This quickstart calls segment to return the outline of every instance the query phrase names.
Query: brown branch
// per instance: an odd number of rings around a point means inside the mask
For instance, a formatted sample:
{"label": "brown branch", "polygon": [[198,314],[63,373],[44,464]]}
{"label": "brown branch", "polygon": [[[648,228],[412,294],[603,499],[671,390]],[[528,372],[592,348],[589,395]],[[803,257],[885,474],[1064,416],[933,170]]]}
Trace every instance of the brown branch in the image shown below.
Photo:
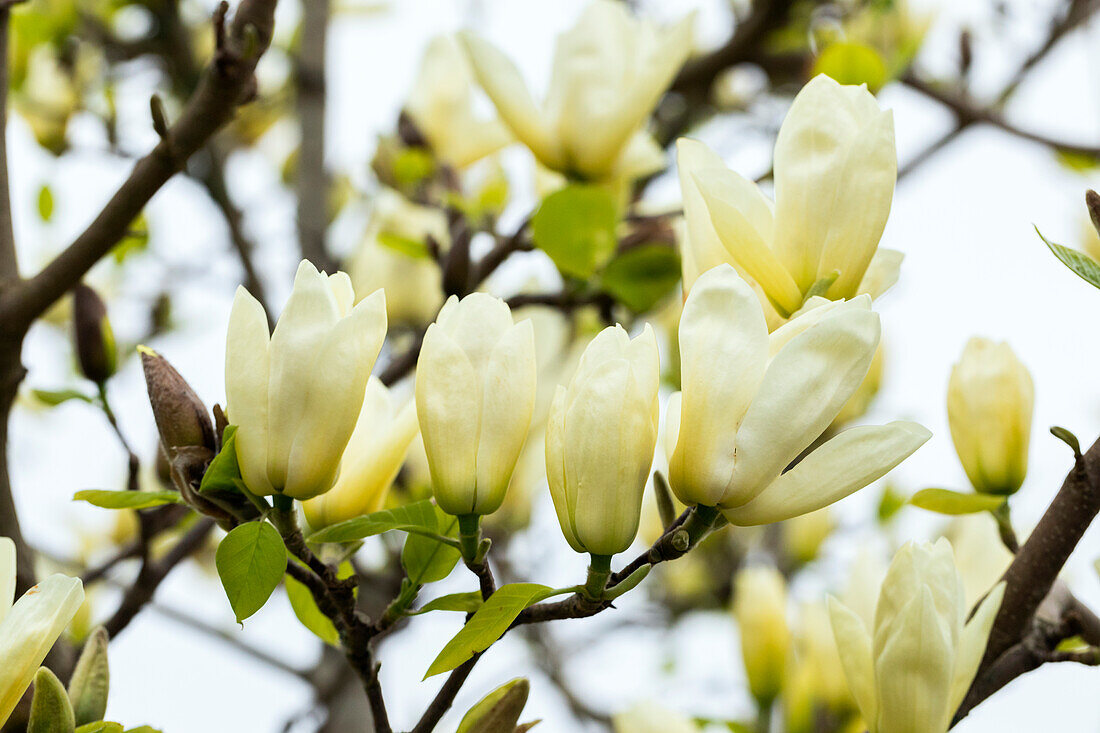
{"label": "brown branch", "polygon": [[320,269],[328,269],[329,265],[325,244],[329,205],[328,196],[330,179],[325,166],[326,67],[325,60],[330,8],[330,0],[309,0],[302,4],[300,46],[297,62],[297,107],[299,120],[300,138],[296,167],[297,225],[302,257],[311,261]]}
{"label": "brown branch", "polygon": [[7,67],[10,11],[6,6],[0,9],[0,284],[10,280],[16,280],[19,276],[11,214],[6,146],[7,107],[8,87],[8,71]]}
{"label": "brown branch", "polygon": [[10,329],[23,331],[69,289],[124,236],[130,224],[153,196],[217,130],[230,120],[237,106],[248,101],[255,93],[254,69],[261,54],[266,50],[272,35],[276,0],[242,0],[229,28],[224,28],[225,3],[220,7],[214,23],[220,44],[214,58],[180,117],[156,147],[136,164],[130,175],[96,218],[76,240],[33,278],[8,289],[0,299],[0,320]]}
{"label": "brown branch", "polygon": [[468,660],[453,670],[410,733],[429,733],[434,730],[443,716],[451,707],[455,697],[463,685],[482,654],[477,652]]}

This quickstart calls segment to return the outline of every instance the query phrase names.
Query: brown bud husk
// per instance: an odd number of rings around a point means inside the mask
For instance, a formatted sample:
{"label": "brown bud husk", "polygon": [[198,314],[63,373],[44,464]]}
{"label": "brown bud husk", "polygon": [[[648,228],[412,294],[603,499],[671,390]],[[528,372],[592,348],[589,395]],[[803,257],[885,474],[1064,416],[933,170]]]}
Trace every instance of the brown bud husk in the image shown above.
{"label": "brown bud husk", "polygon": [[89,379],[97,383],[103,383],[115,373],[118,364],[117,347],[104,302],[93,289],[83,284],[78,284],[73,292],[73,332],[76,352],[82,373]]}
{"label": "brown bud husk", "polygon": [[170,458],[182,447],[204,447],[213,452],[217,449],[212,422],[205,406],[194,391],[168,361],[147,347],[139,347],[151,406],[162,443]]}
{"label": "brown bud husk", "polygon": [[461,721],[456,733],[513,733],[528,697],[530,685],[526,678],[517,678],[496,689],[471,708]]}

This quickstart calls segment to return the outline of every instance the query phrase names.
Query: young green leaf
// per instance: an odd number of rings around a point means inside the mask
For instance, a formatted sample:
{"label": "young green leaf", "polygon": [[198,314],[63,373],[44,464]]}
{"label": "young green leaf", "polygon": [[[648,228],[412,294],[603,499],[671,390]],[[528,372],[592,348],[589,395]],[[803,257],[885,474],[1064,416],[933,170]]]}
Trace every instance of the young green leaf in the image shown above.
{"label": "young green leaf", "polygon": [[472,613],[476,612],[482,605],[482,597],[480,591],[473,591],[449,594],[433,599],[417,610],[409,613],[409,615],[417,615],[439,610]]}
{"label": "young green leaf", "polygon": [[992,495],[963,493],[937,488],[929,488],[917,492],[910,500],[911,504],[916,507],[946,515],[958,515],[976,513],[998,509],[1005,501],[1005,497]]}
{"label": "young green leaf", "polygon": [[[310,631],[327,644],[334,646],[339,646],[339,634],[329,618],[323,614],[317,606],[312,594],[307,587],[288,575],[284,580],[287,593],[292,609],[300,622]],[[350,562],[345,562],[340,565],[337,575],[341,579],[351,577],[355,572]]]}
{"label": "young green leaf", "polygon": [[277,530],[271,525],[261,520],[240,525],[224,537],[216,550],[215,565],[238,623],[249,617],[261,608],[278,585],[286,570],[287,558],[286,548]]}
{"label": "young green leaf", "polygon": [[503,586],[490,596],[464,626],[444,647],[426,672],[425,678],[450,671],[491,646],[509,627],[523,609],[555,594],[555,590],[546,586],[532,583],[517,583]]}
{"label": "young green leaf", "polygon": [[[456,548],[432,538],[418,534],[410,534],[406,540],[401,557],[402,564],[410,581],[417,586],[441,580],[449,575],[461,557],[460,551]],[[435,505],[431,505],[435,518],[434,531],[441,535],[449,537],[457,537],[458,529],[458,522],[456,518],[446,514]]]}
{"label": "young green leaf", "polygon": [[532,237],[534,244],[548,255],[563,274],[585,279],[591,276],[614,252],[616,245],[617,208],[613,196],[606,189],[587,185],[570,185],[545,197],[532,219]]}
{"label": "young green leaf", "polygon": [[650,310],[673,290],[680,279],[681,267],[679,257],[673,248],[658,244],[648,244],[629,249],[609,262],[600,277],[603,290],[635,312],[640,313]]}
{"label": "young green leaf", "polygon": [[122,725],[116,722],[106,721],[98,721],[79,726],[74,733],[123,733],[124,729]]}
{"label": "young green leaf", "polygon": [[85,501],[97,507],[111,509],[144,509],[174,503],[184,503],[182,498],[178,493],[171,491],[122,491],[100,490],[83,490],[75,493],[73,499],[79,501]]}
{"label": "young green leaf", "polygon": [[1100,288],[1100,265],[1088,256],[1077,250],[1054,243],[1046,239],[1036,226],[1036,232],[1051,251],[1059,260],[1077,275],[1095,287]]}
{"label": "young green leaf", "polygon": [[437,509],[429,499],[407,505],[379,511],[374,513],[344,521],[320,530],[309,537],[310,543],[333,542],[345,542],[362,539],[388,531],[397,530],[412,532],[418,531],[439,534],[439,523]]}
{"label": "young green leaf", "polygon": [[219,491],[237,491],[237,482],[241,480],[241,476],[237,460],[235,437],[237,427],[229,424],[224,430],[222,438],[222,447],[218,454],[211,461],[202,479],[199,492]]}
{"label": "young green leaf", "polygon": [[93,397],[74,389],[50,390],[33,389],[32,393],[37,400],[49,406],[56,406],[70,400],[75,399],[89,403],[93,402]]}
{"label": "young green leaf", "polygon": [[52,190],[48,184],[43,184],[39,190],[37,201],[37,207],[40,218],[44,223],[50,221],[53,215],[55,202]]}

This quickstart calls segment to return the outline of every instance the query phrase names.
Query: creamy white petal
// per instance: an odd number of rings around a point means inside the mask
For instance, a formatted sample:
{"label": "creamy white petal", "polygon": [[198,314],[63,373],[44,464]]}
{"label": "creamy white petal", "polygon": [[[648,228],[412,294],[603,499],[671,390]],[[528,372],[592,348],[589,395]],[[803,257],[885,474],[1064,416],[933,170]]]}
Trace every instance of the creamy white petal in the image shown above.
{"label": "creamy white petal", "polygon": [[872,299],[877,299],[894,285],[899,278],[901,266],[905,256],[901,251],[878,247],[858,287],[856,292],[868,294]]}
{"label": "creamy white petal", "polygon": [[865,721],[873,721],[877,719],[877,698],[874,674],[872,642],[864,622],[859,616],[833,597],[829,595],[828,602],[829,614],[837,649],[849,688]]}
{"label": "creamy white petal", "polygon": [[686,240],[682,242],[681,247],[684,286],[685,292],[689,291],[696,279],[704,272],[718,265],[729,261],[730,257],[714,229],[706,203],[696,181],[696,176],[708,170],[725,170],[724,161],[701,142],[687,138],[681,138],[676,142],[677,158],[677,167],[687,233]]}
{"label": "creamy white petal", "polygon": [[[738,456],[727,496],[736,497],[742,504],[762,491],[807,447],[823,432],[866,375],[879,338],[879,316],[871,311],[850,310],[826,319],[792,339],[771,362],[737,434]],[[724,508],[737,506],[731,503]]]}
{"label": "creamy white petal", "polygon": [[688,505],[714,506],[722,502],[734,468],[736,431],[764,374],[768,347],[767,325],[755,294],[730,266],[722,265],[703,274],[687,298],[679,327],[682,391],[678,432],[683,439],[671,454],[669,469],[670,482],[679,499]]}
{"label": "creamy white petal", "polygon": [[268,394],[269,372],[269,334],[266,314],[261,304],[242,287],[238,287],[231,310],[227,334],[225,381],[228,416],[230,423],[237,426],[235,443],[238,461],[244,483],[256,495],[269,495],[275,492],[267,476],[268,462]]}
{"label": "creamy white petal", "polygon": [[503,300],[485,293],[475,292],[454,303],[449,300],[436,319],[437,327],[446,333],[465,353],[475,371],[480,374],[484,372],[490,356],[499,341],[507,331],[513,327],[513,319],[509,308]]}
{"label": "creamy white petal", "polygon": [[840,500],[880,478],[919,448],[931,435],[930,431],[917,423],[899,421],[881,426],[860,426],[842,432],[813,451],[793,468],[780,476],[760,494],[746,504],[724,512],[732,524],[743,526],[774,523],[812,512]]}
{"label": "creamy white petal", "polygon": [[959,639],[948,705],[949,711],[955,711],[962,702],[979,667],[987,645],[989,634],[1001,605],[1005,590],[1005,582],[999,582],[989,593],[979,605],[973,616],[966,624]]}
{"label": "creamy white petal", "polygon": [[558,385],[549,412],[545,441],[546,471],[549,488],[554,507],[564,536],[572,548],[577,552],[585,552],[577,537],[573,522],[575,514],[576,496],[575,485],[572,492],[565,478],[565,417],[568,404],[566,387]]}
{"label": "creamy white petal", "polygon": [[16,548],[14,543],[9,537],[0,537],[0,623],[11,607],[14,600],[17,579],[17,569]]}

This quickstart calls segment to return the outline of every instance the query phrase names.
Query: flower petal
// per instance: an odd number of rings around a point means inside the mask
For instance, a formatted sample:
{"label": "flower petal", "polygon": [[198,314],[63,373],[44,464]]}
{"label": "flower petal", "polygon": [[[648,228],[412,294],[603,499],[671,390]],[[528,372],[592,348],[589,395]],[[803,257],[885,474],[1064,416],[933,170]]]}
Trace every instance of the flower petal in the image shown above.
{"label": "flower petal", "polygon": [[567,404],[567,391],[564,386],[558,385],[549,412],[545,441],[546,471],[550,493],[562,532],[570,546],[577,552],[586,551],[578,540],[573,522],[575,514],[576,494],[568,490],[569,486],[565,480],[565,419]]}
{"label": "flower petal", "polygon": [[865,721],[875,721],[877,714],[877,699],[875,687],[871,638],[862,619],[841,602],[830,595],[827,600],[830,619],[837,648],[849,689]]}
{"label": "flower petal", "polygon": [[955,711],[962,702],[979,667],[985,652],[989,634],[1001,605],[1005,589],[1005,582],[999,582],[982,601],[962,631],[957,648],[954,671],[948,705],[949,710]]}
{"label": "flower petal", "polygon": [[244,483],[255,495],[269,495],[275,492],[267,476],[268,456],[268,438],[269,336],[267,318],[262,305],[242,287],[238,287],[231,310],[227,334],[225,384],[229,421],[237,426],[236,447],[238,461]]}
{"label": "flower petal", "polygon": [[7,537],[0,537],[0,623],[10,609],[14,600],[17,578],[17,567],[16,548],[13,540]]}

